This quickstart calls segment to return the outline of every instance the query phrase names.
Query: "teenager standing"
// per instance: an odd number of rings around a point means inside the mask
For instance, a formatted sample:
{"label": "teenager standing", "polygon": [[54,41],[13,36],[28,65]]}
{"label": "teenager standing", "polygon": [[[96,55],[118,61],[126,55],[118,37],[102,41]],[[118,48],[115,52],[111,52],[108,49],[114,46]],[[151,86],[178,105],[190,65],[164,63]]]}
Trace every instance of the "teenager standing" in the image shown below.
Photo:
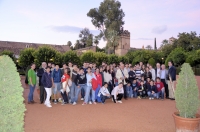
{"label": "teenager standing", "polygon": [[28,82],[30,91],[28,97],[28,104],[30,104],[35,103],[33,99],[33,94],[35,89],[36,83],[36,72],[34,71],[36,67],[37,66],[33,63],[32,65],[31,63],[31,68],[28,72]]}
{"label": "teenager standing", "polygon": [[51,89],[52,85],[51,72],[50,74],[51,68],[49,67],[47,67],[46,72],[43,74],[42,79],[43,80],[41,80],[47,94],[47,96],[44,104],[48,107],[52,107],[50,102],[50,98],[52,94],[52,90]]}

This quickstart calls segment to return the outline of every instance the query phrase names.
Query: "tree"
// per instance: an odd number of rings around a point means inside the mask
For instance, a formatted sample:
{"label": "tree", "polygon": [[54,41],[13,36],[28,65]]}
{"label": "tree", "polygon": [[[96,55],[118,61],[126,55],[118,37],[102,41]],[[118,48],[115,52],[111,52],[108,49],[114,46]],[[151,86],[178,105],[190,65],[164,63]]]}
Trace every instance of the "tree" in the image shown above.
{"label": "tree", "polygon": [[151,58],[148,60],[148,62],[149,64],[154,67],[156,64],[155,59]]}
{"label": "tree", "polygon": [[115,55],[115,48],[119,45],[119,41],[120,37],[118,35],[117,31],[113,30],[108,30],[107,41],[107,45],[109,48],[112,47],[114,52]]}
{"label": "tree", "polygon": [[8,55],[15,63],[16,61],[16,60],[15,56],[13,52],[8,50],[5,50],[1,52],[0,55]]}
{"label": "tree", "polygon": [[173,45],[169,44],[166,44],[161,47],[161,51],[163,52],[164,56],[164,58],[168,58],[167,57],[171,52],[174,48],[177,48]]}
{"label": "tree", "polygon": [[89,62],[93,63],[96,62],[96,58],[94,52],[92,51],[88,51],[84,53],[83,53],[80,58],[82,63],[85,62]]}
{"label": "tree", "polygon": [[95,60],[95,64],[96,62],[97,66],[99,66],[103,63],[101,62],[107,62],[108,61],[108,57],[107,54],[100,52],[96,52],[95,54],[94,52]]}
{"label": "tree", "polygon": [[72,62],[74,64],[80,65],[80,59],[75,51],[69,51],[64,54],[63,55],[62,61],[65,63]]}
{"label": "tree", "polygon": [[196,65],[200,64],[200,50],[195,50],[197,51],[188,52],[186,56],[187,56],[186,61],[186,63],[188,63],[192,66],[196,66]]}
{"label": "tree", "polygon": [[151,50],[152,48],[152,46],[151,45],[147,45],[146,48],[146,49]]}
{"label": "tree", "polygon": [[42,62],[54,62],[56,54],[56,50],[55,50],[52,48],[48,46],[43,46],[45,47],[41,47],[33,53],[33,55],[35,59],[35,61],[34,61],[37,65],[37,66],[41,65]]}
{"label": "tree", "polygon": [[113,54],[109,54],[111,55],[108,55],[108,63],[111,64],[115,63],[119,63],[119,59],[117,55]]}
{"label": "tree", "polygon": [[96,46],[96,53],[98,49],[97,45],[98,46],[100,40],[99,36],[95,36],[94,39],[94,43]]}
{"label": "tree", "polygon": [[167,39],[164,39],[162,42],[161,47],[167,44],[169,44]]}
{"label": "tree", "polygon": [[118,62],[129,63],[129,61],[128,57],[124,56],[119,56],[118,58]]}
{"label": "tree", "polygon": [[86,45],[87,47],[92,46],[93,42],[93,34],[89,32],[91,31],[87,28],[83,28],[85,29],[81,30],[79,35],[80,41],[82,44],[82,45]]}
{"label": "tree", "polygon": [[62,66],[63,60],[63,56],[60,52],[56,51],[56,54],[54,58],[54,63],[59,65]]}
{"label": "tree", "polygon": [[91,9],[90,10],[87,14],[88,18],[89,17],[93,19],[91,21],[94,26],[100,30],[100,32],[99,36],[104,38],[104,39],[108,38],[106,36],[106,30],[108,29],[117,31],[119,33],[121,29],[121,28],[124,24],[124,23],[123,19],[125,15],[122,9],[121,8],[121,3],[119,1],[113,0],[105,0],[100,4],[99,8],[95,8]]}
{"label": "tree", "polygon": [[72,42],[70,41],[68,41],[67,44],[70,48],[72,46]]}
{"label": "tree", "polygon": [[83,47],[83,44],[82,46],[79,40],[77,40],[74,46],[74,50],[75,50],[79,49]]}
{"label": "tree", "polygon": [[35,51],[36,50],[32,48],[29,48],[25,49],[20,52],[20,56],[18,62],[19,66],[25,68],[26,68],[32,63],[33,63],[35,58],[34,58],[33,54]]}
{"label": "tree", "polygon": [[25,109],[26,111],[25,104],[22,102],[24,101],[23,94],[24,88],[22,88],[22,84],[21,83],[19,74],[17,71],[17,69],[14,63],[11,59],[10,57],[3,55],[4,56],[0,56],[0,100],[1,107],[0,108],[1,113],[0,116],[1,121],[0,122],[0,131],[3,132],[23,132],[24,130],[24,115]]}
{"label": "tree", "polygon": [[155,37],[154,44],[154,50],[157,50],[156,39]]}

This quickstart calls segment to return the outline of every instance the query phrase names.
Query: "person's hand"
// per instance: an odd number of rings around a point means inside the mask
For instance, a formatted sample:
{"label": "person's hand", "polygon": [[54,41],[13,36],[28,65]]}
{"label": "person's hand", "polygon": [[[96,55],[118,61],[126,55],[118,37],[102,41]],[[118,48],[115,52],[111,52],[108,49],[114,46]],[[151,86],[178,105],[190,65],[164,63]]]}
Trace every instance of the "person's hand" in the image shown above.
{"label": "person's hand", "polygon": [[53,82],[52,87],[53,89],[55,86]]}
{"label": "person's hand", "polygon": [[153,94],[156,92],[152,91],[152,95]]}
{"label": "person's hand", "polygon": [[76,86],[79,88],[80,88],[80,86]]}
{"label": "person's hand", "polygon": [[31,84],[32,87],[35,87],[33,86],[35,85]]}
{"label": "person's hand", "polygon": [[91,80],[88,82],[91,83],[93,81]]}
{"label": "person's hand", "polygon": [[105,95],[109,97],[111,95],[109,94]]}
{"label": "person's hand", "polygon": [[136,91],[136,88],[133,90]]}

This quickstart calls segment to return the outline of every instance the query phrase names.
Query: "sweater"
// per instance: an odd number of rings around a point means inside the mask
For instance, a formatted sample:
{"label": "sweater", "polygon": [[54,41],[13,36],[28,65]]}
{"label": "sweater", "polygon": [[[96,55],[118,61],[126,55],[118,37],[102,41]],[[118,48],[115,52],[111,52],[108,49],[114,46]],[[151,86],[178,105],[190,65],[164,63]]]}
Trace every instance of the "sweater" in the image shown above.
{"label": "sweater", "polygon": [[73,70],[72,73],[72,82],[74,82],[76,86],[78,86],[77,79],[77,75],[78,75],[77,71]]}
{"label": "sweater", "polygon": [[92,86],[92,81],[90,84],[90,80],[91,82],[93,78],[96,79],[96,77],[93,72],[92,75],[91,75],[87,73],[86,76],[87,82],[87,86]]}
{"label": "sweater", "polygon": [[157,93],[157,89],[155,85],[151,86],[151,85],[146,86],[148,87],[148,92],[150,92],[155,91],[153,92]]}
{"label": "sweater", "polygon": [[129,73],[129,79],[131,83],[132,83],[136,76],[135,72],[133,71],[129,71],[128,75]]}
{"label": "sweater", "polygon": [[100,98],[101,94],[104,96],[108,95],[107,94],[111,95],[110,94],[107,88],[103,87],[99,90],[98,95]]}
{"label": "sweater", "polygon": [[102,86],[102,77],[100,73],[98,74],[95,73],[96,78],[97,80],[97,84],[101,86]]}
{"label": "sweater", "polygon": [[83,74],[78,74],[77,77],[77,82],[78,86],[80,84],[86,84],[87,80],[86,82],[86,76],[83,72]]}
{"label": "sweater", "polygon": [[164,88],[164,86],[162,82],[158,82],[160,83],[155,83],[155,84],[157,88],[157,92],[159,92],[163,89],[161,88]]}
{"label": "sweater", "polygon": [[60,83],[61,81],[62,74],[60,69],[59,68],[57,72],[55,68],[52,72],[52,78],[54,83]]}
{"label": "sweater", "polygon": [[123,88],[119,88],[119,86],[117,86],[112,90],[111,95],[115,96],[114,97],[115,100],[117,96],[119,94],[123,94],[124,92]]}
{"label": "sweater", "polygon": [[42,77],[42,80],[41,81],[44,87],[47,88],[51,88],[52,86],[51,73],[49,73],[45,72]]}

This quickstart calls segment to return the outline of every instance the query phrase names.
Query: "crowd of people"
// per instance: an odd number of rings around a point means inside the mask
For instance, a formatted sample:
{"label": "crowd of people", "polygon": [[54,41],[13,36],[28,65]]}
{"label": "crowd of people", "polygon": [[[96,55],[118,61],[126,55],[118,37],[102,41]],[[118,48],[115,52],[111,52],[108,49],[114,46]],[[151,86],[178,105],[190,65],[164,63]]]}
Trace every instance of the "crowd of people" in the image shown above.
{"label": "crowd of people", "polygon": [[33,94],[36,87],[39,89],[39,93],[40,103],[43,104],[43,103],[48,107],[52,107],[51,102],[55,104],[60,103],[63,105],[68,104],[76,105],[80,100],[83,102],[82,105],[102,103],[103,105],[107,99],[111,99],[115,103],[122,103],[122,97],[126,100],[129,98],[135,98],[140,99],[149,98],[150,100],[157,99],[163,100],[168,99],[174,100],[174,83],[176,80],[176,69],[173,65],[171,61],[168,62],[169,69],[166,69],[164,64],[157,63],[155,69],[149,64],[145,65],[141,62],[133,66],[130,64],[125,64],[121,61],[118,66],[114,63],[109,65],[104,62],[103,61],[101,66],[97,67],[95,63],[84,62],[82,67],[78,67],[77,65],[70,62],[67,64],[63,64],[62,68],[59,67],[59,65],[50,63],[43,62],[38,70],[36,70],[36,65],[31,63],[31,68],[28,72],[27,77],[27,82],[29,86],[30,91],[28,97],[28,104],[34,104],[35,102],[33,99]]}

